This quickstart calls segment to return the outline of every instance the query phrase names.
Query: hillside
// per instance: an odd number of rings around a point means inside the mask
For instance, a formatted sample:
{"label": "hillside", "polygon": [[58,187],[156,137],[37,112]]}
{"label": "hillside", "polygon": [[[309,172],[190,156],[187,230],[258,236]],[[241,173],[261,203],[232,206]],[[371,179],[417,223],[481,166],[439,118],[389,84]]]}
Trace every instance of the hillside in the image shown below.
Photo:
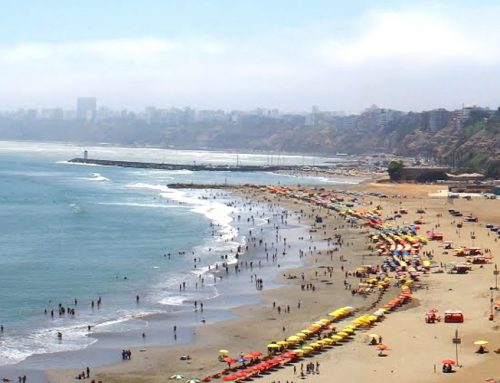
{"label": "hillside", "polygon": [[[457,117],[456,112],[441,111],[438,129],[431,124],[432,112],[407,113],[393,112],[389,120],[379,124],[380,112],[375,115],[372,111],[357,116],[320,118],[313,124],[307,123],[307,116],[293,115],[282,115],[278,118],[258,115],[244,116],[237,121],[228,120],[216,122],[191,122],[177,125],[160,121],[148,122],[135,119],[118,119],[95,122],[52,120],[18,121],[0,117],[0,140],[47,140],[92,143],[104,142],[123,145],[218,149],[251,150],[329,154],[340,152],[356,154],[392,153],[397,155],[421,157],[433,159],[438,163],[454,166],[466,171],[481,171],[500,178],[500,109],[494,112],[478,108],[471,111],[466,119]],[[352,121],[348,126],[345,119]]]}

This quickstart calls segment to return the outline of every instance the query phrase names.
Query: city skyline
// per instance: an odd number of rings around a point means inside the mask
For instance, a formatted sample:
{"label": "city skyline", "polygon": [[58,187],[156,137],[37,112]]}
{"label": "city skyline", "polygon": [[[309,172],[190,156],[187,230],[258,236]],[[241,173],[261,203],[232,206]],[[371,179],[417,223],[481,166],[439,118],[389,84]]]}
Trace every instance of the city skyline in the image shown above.
{"label": "city skyline", "polygon": [[305,106],[299,110],[291,111],[275,108],[263,106],[250,109],[231,109],[219,108],[209,109],[197,108],[190,105],[148,105],[144,107],[135,109],[130,109],[123,107],[112,108],[105,103],[101,103],[96,96],[79,96],[75,98],[73,107],[65,108],[55,105],[40,108],[30,107],[16,107],[18,108],[0,110],[0,116],[7,116],[22,112],[29,113],[35,113],[39,117],[49,113],[60,115],[63,120],[63,114],[70,113],[72,117],[68,119],[93,120],[99,112],[104,113],[109,112],[120,113],[125,112],[139,115],[154,111],[158,112],[165,111],[176,111],[183,112],[187,111],[198,112],[214,112],[230,114],[233,113],[249,113],[273,115],[281,115],[292,114],[301,115],[326,113],[336,117],[351,116],[355,116],[375,110],[382,110],[406,113],[417,113],[442,110],[451,111],[455,111],[475,109],[482,109],[489,110],[493,113],[499,106],[490,107],[482,105],[456,105],[449,108],[444,108],[436,106],[425,110],[414,110],[404,111],[389,107],[381,107],[375,104],[368,105],[356,112],[341,110],[319,108],[317,105]]}
{"label": "city skyline", "polygon": [[277,0],[268,2],[192,1],[109,1],[104,4],[95,0],[69,6],[55,0],[8,1],[3,3],[0,23],[0,110],[23,108],[46,108],[56,104],[67,110],[78,95],[95,95],[113,109],[141,110],[150,105],[189,105],[197,109],[250,110],[260,107],[275,108],[291,112],[304,111],[304,105],[317,105],[320,109],[360,112],[368,105],[376,104],[382,107],[406,111],[439,108],[453,109],[458,105],[482,105],[496,108],[500,74],[497,69],[500,59],[500,31],[496,21],[500,15],[500,6],[493,1],[423,1],[413,4],[402,1],[358,1],[354,4],[321,0],[304,3]]}

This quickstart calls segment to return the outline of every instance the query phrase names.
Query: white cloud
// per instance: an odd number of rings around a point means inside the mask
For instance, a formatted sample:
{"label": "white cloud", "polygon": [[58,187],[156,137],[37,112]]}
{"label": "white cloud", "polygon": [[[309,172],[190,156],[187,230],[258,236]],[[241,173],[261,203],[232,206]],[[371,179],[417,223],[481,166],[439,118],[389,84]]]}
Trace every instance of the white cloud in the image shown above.
{"label": "white cloud", "polygon": [[466,103],[482,103],[495,107],[500,81],[500,72],[497,68],[500,61],[500,9],[479,9],[460,16],[443,8],[371,11],[351,22],[348,29],[340,31],[329,25],[301,26],[267,34],[250,32],[242,39],[231,36],[216,38],[207,35],[93,40],[52,43],[42,42],[26,42],[11,46],[0,46],[0,104],[8,108],[22,106],[51,106],[61,104],[71,106],[75,97],[84,94],[97,95],[102,102],[115,107],[143,108],[147,104],[233,108],[250,108],[256,106],[278,107],[289,110],[306,109],[311,105],[332,109],[358,110],[372,103],[405,110],[431,108],[437,105],[451,107]]}
{"label": "white cloud", "polygon": [[153,62],[183,54],[216,55],[224,52],[226,45],[221,42],[203,37],[195,39],[181,39],[177,40],[169,39],[151,38],[129,39],[110,39],[56,43],[30,42],[0,48],[0,63],[3,61],[21,63],[36,60],[60,60],[77,61],[81,59],[90,60],[94,59],[126,62]]}
{"label": "white cloud", "polygon": [[326,39],[317,45],[317,50],[320,55],[348,65],[362,63],[371,60],[416,60],[419,65],[423,62],[432,63],[453,59],[473,61],[500,60],[500,46],[497,45],[499,28],[495,25],[493,30],[479,34],[474,31],[474,22],[469,25],[459,25],[448,17],[438,12],[433,13],[429,11],[382,11],[371,14],[355,38],[341,40],[333,39]]}

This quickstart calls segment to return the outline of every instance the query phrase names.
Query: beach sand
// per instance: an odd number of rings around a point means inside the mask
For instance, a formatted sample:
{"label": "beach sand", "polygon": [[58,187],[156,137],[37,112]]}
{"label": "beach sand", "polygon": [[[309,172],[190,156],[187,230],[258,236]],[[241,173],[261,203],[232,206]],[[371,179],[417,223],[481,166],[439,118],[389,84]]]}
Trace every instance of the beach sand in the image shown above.
{"label": "beach sand", "polygon": [[[497,314],[490,322],[490,287],[494,285],[493,264],[483,266],[475,265],[470,273],[465,275],[429,274],[421,278],[425,288],[416,291],[410,304],[387,316],[385,320],[365,333],[359,332],[353,341],[303,360],[303,364],[311,361],[320,363],[320,374],[307,375],[306,380],[319,383],[336,381],[413,382],[482,382],[489,378],[500,378],[500,355],[492,351],[500,347],[499,319]],[[276,196],[251,188],[243,188],[235,192],[245,197],[277,203],[287,210],[303,211],[302,222],[312,224],[315,214],[323,217],[326,228],[318,227],[311,242],[306,238],[303,242],[320,247],[325,245],[324,239],[336,234],[342,234],[345,245],[331,257],[323,250],[306,255],[303,268],[280,271],[279,281],[285,286],[260,293],[262,304],[242,307],[234,310],[240,319],[198,326],[194,343],[182,346],[134,349],[132,360],[92,371],[92,377],[107,382],[166,382],[172,374],[178,373],[188,377],[200,378],[222,370],[226,365],[217,360],[218,349],[228,349],[232,357],[255,350],[265,352],[266,344],[293,334],[336,308],[348,305],[367,308],[378,297],[374,295],[367,298],[351,295],[350,291],[344,289],[344,272],[340,269],[351,270],[360,265],[381,263],[382,258],[368,255],[367,229],[351,227],[333,212],[313,207],[307,203]],[[395,223],[400,224],[413,222],[418,216],[416,209],[426,209],[420,233],[435,228],[443,233],[445,240],[468,246],[475,245],[491,249],[494,256],[499,252],[499,244],[484,226],[485,223],[500,224],[500,200],[474,199],[470,201],[427,197],[443,186],[375,184],[367,184],[350,187],[352,191],[375,191],[389,195],[386,199],[365,195],[359,196],[366,207],[381,204],[385,216],[402,206],[410,211]],[[461,325],[440,323],[426,325],[424,318],[426,310],[436,307],[442,315],[446,309],[457,308],[464,312],[465,322]],[[453,374],[441,374],[441,359],[455,359],[455,346],[451,343],[457,329],[462,342],[459,348],[459,362],[462,366]],[[287,382],[303,380],[293,373],[293,367],[289,366],[254,380],[262,382]],[[458,220],[447,213],[450,208],[477,215],[480,223],[466,223],[459,232],[452,222]],[[378,357],[376,350],[369,346],[367,334],[372,332],[381,335],[390,348],[387,357]],[[457,259],[450,254],[443,254],[442,242],[431,242],[423,249],[434,253],[435,261],[444,263]],[[47,372],[48,380],[55,383],[72,381],[77,372],[59,370]],[[489,340],[488,354],[476,354],[473,342],[478,339]],[[306,282],[316,285],[316,292],[301,290],[301,272]],[[278,313],[272,302],[283,308],[290,305],[290,313]],[[323,274],[327,265],[335,269],[331,278]],[[183,361],[178,358],[186,353],[192,357],[191,361]],[[493,290],[493,299],[500,300],[500,293]],[[397,292],[388,291],[384,300]],[[348,282],[355,284],[358,279],[351,277]],[[470,236],[471,231],[475,233],[474,244]],[[347,262],[340,262],[340,255],[344,256]],[[298,278],[289,280],[288,274]],[[296,308],[301,300],[301,309]]]}

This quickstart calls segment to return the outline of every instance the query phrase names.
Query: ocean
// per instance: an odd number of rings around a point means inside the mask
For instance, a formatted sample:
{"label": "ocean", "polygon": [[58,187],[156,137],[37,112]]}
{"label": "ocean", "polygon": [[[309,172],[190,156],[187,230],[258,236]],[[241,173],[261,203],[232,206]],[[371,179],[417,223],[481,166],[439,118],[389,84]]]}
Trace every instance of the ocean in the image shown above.
{"label": "ocean", "polygon": [[[88,337],[87,325],[92,325],[94,334],[113,334],[130,331],[140,331],[151,324],[141,319],[148,314],[179,315],[191,308],[193,301],[216,300],[225,293],[215,284],[207,282],[202,290],[191,287],[204,275],[209,276],[208,266],[216,264],[225,254],[231,260],[238,246],[245,246],[245,232],[266,222],[265,212],[260,212],[261,219],[256,222],[246,222],[247,215],[228,203],[234,199],[224,193],[218,193],[215,200],[202,191],[169,189],[166,184],[177,182],[213,183],[298,184],[352,183],[358,180],[299,177],[267,173],[198,172],[135,169],[68,164],[66,160],[82,155],[84,149],[89,150],[89,157],[96,158],[181,163],[234,163],[236,153],[111,147],[107,145],[92,147],[64,144],[13,142],[0,142],[0,322],[6,330],[0,336],[0,366],[16,364],[33,355],[84,349],[97,341],[97,337]],[[238,153],[239,164],[279,163],[284,164],[321,164],[336,159],[298,156],[275,156]],[[219,319],[224,316],[224,304],[242,304],[243,287],[238,298],[219,299]],[[77,309],[74,317],[58,314],[59,305]],[[186,290],[178,291],[183,282],[190,286]],[[58,330],[64,334],[63,342],[56,337]],[[201,258],[194,269],[193,257]],[[103,304],[96,307],[100,296]],[[238,214],[244,219],[236,223]]]}

